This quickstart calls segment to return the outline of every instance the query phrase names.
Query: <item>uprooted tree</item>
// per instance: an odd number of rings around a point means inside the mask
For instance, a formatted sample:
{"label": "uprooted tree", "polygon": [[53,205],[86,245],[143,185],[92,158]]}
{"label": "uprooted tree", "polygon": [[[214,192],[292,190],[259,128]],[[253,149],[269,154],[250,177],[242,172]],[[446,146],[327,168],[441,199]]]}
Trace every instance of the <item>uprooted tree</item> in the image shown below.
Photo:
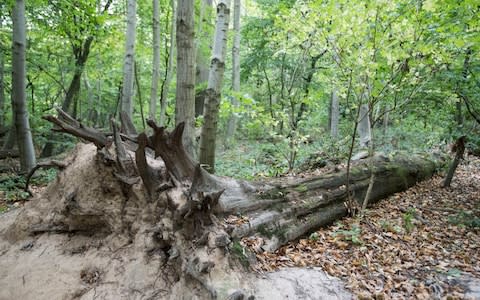
{"label": "uprooted tree", "polygon": [[[153,133],[128,134],[120,131],[119,126],[112,120],[112,133],[107,134],[86,126],[59,110],[59,117],[48,116],[44,118],[56,125],[54,130],[71,134],[95,144],[97,151],[90,145],[79,146],[67,163],[71,165],[65,168],[44,194],[24,208],[10,227],[3,233],[12,244],[32,235],[55,233],[86,236],[100,236],[103,240],[110,241],[121,239],[124,247],[131,245],[147,257],[157,257],[168,274],[163,289],[171,289],[179,282],[197,287],[187,292],[202,297],[226,297],[231,289],[244,287],[238,279],[233,280],[232,272],[225,271],[232,262],[228,255],[243,237],[259,234],[264,242],[259,247],[266,251],[271,251],[290,241],[346,215],[349,209],[347,200],[363,201],[373,171],[375,180],[370,196],[370,203],[407,188],[433,175],[443,158],[434,154],[416,155],[374,156],[372,165],[367,160],[355,163],[348,175],[344,169],[326,174],[285,184],[272,182],[250,182],[211,175],[187,154],[182,144],[183,123],[170,132],[148,120]],[[151,290],[151,295],[155,294],[155,284]],[[345,189],[349,179],[349,192]],[[89,151],[90,155],[78,155]]]}

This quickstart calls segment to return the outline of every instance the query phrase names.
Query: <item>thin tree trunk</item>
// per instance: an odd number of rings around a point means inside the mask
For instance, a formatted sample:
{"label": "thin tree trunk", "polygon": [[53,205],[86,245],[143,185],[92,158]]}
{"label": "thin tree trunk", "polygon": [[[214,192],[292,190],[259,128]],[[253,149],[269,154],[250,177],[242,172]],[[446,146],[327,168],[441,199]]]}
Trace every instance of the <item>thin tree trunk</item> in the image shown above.
{"label": "thin tree trunk", "polygon": [[360,109],[360,112],[358,120],[358,130],[360,137],[360,147],[363,148],[367,148],[371,140],[371,126],[369,114],[369,109],[368,104],[362,104],[359,109]]}
{"label": "thin tree trunk", "polygon": [[388,130],[389,117],[389,113],[390,109],[388,104],[385,104],[384,110],[385,109],[383,117],[383,131],[384,137],[387,134]]}
{"label": "thin tree trunk", "polygon": [[[73,50],[75,59],[75,69],[74,74],[71,81],[66,93],[64,101],[62,105],[62,110],[68,112],[72,112],[76,111],[71,109],[72,104],[76,103],[80,91],[81,83],[81,79],[84,69],[86,63],[89,55],[91,46],[94,39],[94,36],[89,36],[85,41],[85,42],[78,46],[75,46]],[[75,118],[75,114],[71,115]]]}
{"label": "thin tree trunk", "polygon": [[[240,25],[241,0],[234,0],[234,37],[232,51],[232,89],[234,93],[233,97],[231,98],[232,104],[234,110],[240,104],[237,98],[240,91],[240,42],[241,38]],[[235,132],[237,119],[235,112],[230,115],[228,123],[226,138],[226,145],[230,144]]]}
{"label": "thin tree trunk", "polygon": [[340,113],[339,110],[339,105],[338,92],[336,87],[334,87],[331,94],[330,116],[330,134],[332,138],[337,139],[338,137],[338,129]]}
{"label": "thin tree trunk", "polygon": [[139,68],[137,62],[135,62],[134,67],[134,75],[135,81],[134,88],[134,92],[136,91],[137,96],[138,94],[138,100],[143,128],[145,131],[146,126],[145,121],[145,116],[144,111],[143,109],[144,105],[141,92],[140,82],[138,72],[139,74]]}
{"label": "thin tree trunk", "polygon": [[201,41],[208,41],[212,39],[208,30],[203,30],[204,24],[211,25],[211,20],[212,0],[200,0],[200,11],[199,16],[198,27],[195,41],[196,57],[196,71],[195,86],[201,86],[203,87],[197,91],[195,98],[195,116],[203,115],[204,113],[205,92],[204,92],[206,88],[203,86],[207,84],[209,73],[209,63],[208,54],[203,50],[202,52]]}
{"label": "thin tree trunk", "polygon": [[[1,128],[2,130],[5,125],[5,102],[4,83],[4,74],[5,70],[4,55],[2,50],[0,50],[0,130]],[[1,47],[2,46],[0,41],[0,49]],[[1,29],[1,25],[0,23],[0,27]]]}
{"label": "thin tree trunk", "polygon": [[194,144],[195,126],[194,106],[195,104],[195,58],[194,35],[194,0],[178,0],[176,25],[177,24],[176,36],[177,44],[177,75],[176,92],[175,123],[177,125],[185,121],[185,128],[183,138],[183,143],[188,154],[193,157],[195,156],[195,148]]}
{"label": "thin tree trunk", "polygon": [[12,13],[13,33],[12,39],[13,43],[12,60],[12,100],[18,146],[19,145],[21,169],[26,172],[32,169],[36,163],[35,158],[35,154],[29,122],[29,118],[26,103],[26,92],[25,88],[26,74],[26,39],[25,2],[22,0],[17,0]]}
{"label": "thin tree trunk", "polygon": [[218,116],[225,65],[225,59],[227,39],[230,10],[230,0],[220,0],[217,6],[217,20],[215,28],[215,32],[212,55],[212,60],[209,75],[208,87],[206,91],[204,123],[202,127],[200,139],[200,147],[199,160],[201,164],[205,165],[208,171],[213,173],[215,166],[215,156],[216,134],[218,123]]}
{"label": "thin tree trunk", "polygon": [[129,118],[133,120],[133,103],[134,91],[133,87],[134,83],[134,71],[135,49],[136,27],[136,0],[127,0],[127,28],[126,32],[125,53],[123,72],[122,99],[122,106],[121,110],[125,112]]}
{"label": "thin tree trunk", "polygon": [[[176,5],[175,0],[171,0],[172,18],[171,23],[170,36],[170,40],[169,38],[170,43],[168,53],[167,69],[166,70],[165,79],[162,85],[161,100],[161,106],[160,119],[159,123],[162,128],[165,124],[166,113],[166,109],[168,105],[168,95],[173,73],[173,63],[175,48],[175,43],[176,21]],[[164,44],[167,45],[167,43]]]}
{"label": "thin tree trunk", "polygon": [[156,121],[156,115],[158,87],[159,78],[160,58],[160,15],[159,0],[153,0],[153,60],[152,77],[151,90],[149,110],[149,118]]}
{"label": "thin tree trunk", "polygon": [[446,177],[444,181],[443,186],[445,188],[450,186],[452,180],[457,167],[460,162],[461,159],[463,159],[464,152],[465,150],[466,136],[461,136],[456,142],[454,146],[456,155],[450,166]]}
{"label": "thin tree trunk", "polygon": [[87,93],[87,104],[86,119],[88,123],[92,124],[93,122],[93,117],[95,109],[94,100],[94,92],[88,77],[87,73],[86,71],[83,75],[83,79],[85,88]]}

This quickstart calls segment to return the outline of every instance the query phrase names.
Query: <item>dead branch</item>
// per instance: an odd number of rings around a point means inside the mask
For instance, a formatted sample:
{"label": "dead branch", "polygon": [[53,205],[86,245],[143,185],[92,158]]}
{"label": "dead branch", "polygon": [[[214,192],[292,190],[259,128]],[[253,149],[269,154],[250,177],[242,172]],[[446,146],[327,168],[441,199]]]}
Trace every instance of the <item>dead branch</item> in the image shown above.
{"label": "dead branch", "polygon": [[52,128],[53,131],[63,132],[71,134],[75,136],[91,142],[95,144],[99,149],[104,147],[106,145],[110,143],[106,135],[95,129],[84,125],[80,122],[76,120],[69,116],[69,115],[59,108],[57,108],[59,116],[58,118],[51,115],[43,116],[42,118],[54,124],[60,128]]}

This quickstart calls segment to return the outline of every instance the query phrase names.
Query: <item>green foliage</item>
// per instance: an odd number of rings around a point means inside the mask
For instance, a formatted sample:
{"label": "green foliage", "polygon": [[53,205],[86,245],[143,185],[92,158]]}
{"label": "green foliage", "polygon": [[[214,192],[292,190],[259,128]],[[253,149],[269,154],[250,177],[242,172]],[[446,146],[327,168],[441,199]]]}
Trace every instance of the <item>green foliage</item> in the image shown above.
{"label": "green foliage", "polygon": [[449,222],[455,225],[469,228],[473,229],[480,228],[480,217],[472,212],[470,211],[463,211],[463,210],[453,216],[449,216]]}
{"label": "green foliage", "polygon": [[361,238],[361,229],[358,225],[354,224],[355,225],[352,225],[350,229],[346,230],[340,230],[340,229],[334,232],[332,236],[337,237],[344,241],[349,242],[355,245],[362,245],[363,243],[362,239]]}
{"label": "green foliage", "polygon": [[309,235],[309,240],[313,241],[315,241],[313,242],[318,241],[319,237],[318,233],[315,232]]}
{"label": "green foliage", "polygon": [[387,232],[390,232],[397,233],[397,234],[402,232],[402,228],[400,226],[392,224],[392,223],[386,220],[382,220],[380,223],[381,229]]}
{"label": "green foliage", "polygon": [[414,217],[415,219],[416,210],[413,208],[409,208],[402,216],[403,221],[403,225],[407,233],[409,233],[413,230],[415,226],[413,222]]}
{"label": "green foliage", "polygon": [[230,250],[234,257],[236,257],[239,261],[244,267],[248,267],[250,264],[249,260],[248,249],[242,245],[240,241],[233,241],[230,246]]}
{"label": "green foliage", "polygon": [[0,179],[0,190],[4,191],[6,200],[12,202],[20,200],[24,200],[28,198],[29,194],[24,191],[25,183],[25,178],[22,176],[5,176]]}

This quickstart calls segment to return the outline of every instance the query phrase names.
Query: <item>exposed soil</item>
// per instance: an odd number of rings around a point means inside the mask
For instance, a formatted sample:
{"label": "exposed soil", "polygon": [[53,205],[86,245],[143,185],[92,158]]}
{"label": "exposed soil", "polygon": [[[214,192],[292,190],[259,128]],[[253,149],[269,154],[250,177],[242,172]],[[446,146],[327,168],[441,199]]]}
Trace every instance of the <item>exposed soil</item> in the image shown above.
{"label": "exposed soil", "polygon": [[[254,295],[256,299],[310,299],[332,299],[351,299],[351,294],[347,292],[340,281],[327,275],[321,269],[295,269],[263,275],[248,271],[232,258],[229,248],[207,247],[194,247],[195,244],[180,235],[169,236],[172,232],[158,230],[168,228],[172,217],[148,200],[140,181],[126,193],[121,184],[112,174],[112,168],[98,161],[100,159],[94,146],[80,144],[67,159],[71,163],[42,193],[37,195],[23,206],[0,215],[0,299],[155,299],[209,299],[215,295],[217,299],[244,299]],[[186,270],[190,259],[199,261],[203,274]],[[152,166],[160,161],[149,161]]]}
{"label": "exposed soil", "polygon": [[[245,299],[252,295],[257,299],[353,299],[352,292],[360,298],[398,299],[403,298],[480,298],[479,233],[474,221],[479,218],[479,197],[480,161],[472,159],[461,165],[450,189],[440,189],[440,177],[418,185],[404,193],[397,194],[368,211],[363,219],[351,218],[314,233],[309,237],[287,245],[274,253],[256,253],[257,264],[249,265],[254,272],[246,270],[239,262],[233,248],[198,246],[170,229],[172,216],[155,202],[149,201],[141,182],[135,183],[128,191],[112,173],[112,168],[101,162],[94,145],[78,145],[67,160],[71,163],[47,188],[21,207],[0,215],[0,299],[208,299],[215,295],[219,299]],[[199,274],[186,270],[195,259],[206,273]],[[257,239],[244,239],[243,243],[254,251]],[[161,161],[151,160],[149,165],[161,167]],[[169,193],[179,193],[174,189]]]}

